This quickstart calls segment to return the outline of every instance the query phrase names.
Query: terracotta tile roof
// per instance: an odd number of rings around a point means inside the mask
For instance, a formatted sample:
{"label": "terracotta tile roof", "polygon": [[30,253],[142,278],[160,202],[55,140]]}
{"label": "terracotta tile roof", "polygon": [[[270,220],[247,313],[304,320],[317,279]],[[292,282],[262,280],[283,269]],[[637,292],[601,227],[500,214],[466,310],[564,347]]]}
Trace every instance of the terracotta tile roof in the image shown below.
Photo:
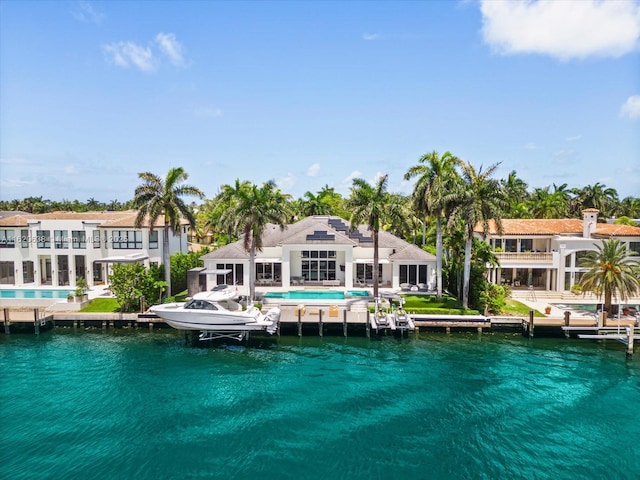
{"label": "terracotta tile roof", "polygon": [[[556,235],[567,235],[582,236],[583,232],[583,221],[580,219],[503,219],[502,224],[503,230],[502,235],[525,235],[532,236],[539,235],[543,236]],[[606,238],[614,236],[640,236],[640,227],[602,223],[597,223],[595,231],[592,234],[593,237],[602,238]],[[491,220],[489,223],[489,235],[497,235],[497,230],[495,221]],[[475,233],[482,234],[482,224],[477,224],[474,230]]]}

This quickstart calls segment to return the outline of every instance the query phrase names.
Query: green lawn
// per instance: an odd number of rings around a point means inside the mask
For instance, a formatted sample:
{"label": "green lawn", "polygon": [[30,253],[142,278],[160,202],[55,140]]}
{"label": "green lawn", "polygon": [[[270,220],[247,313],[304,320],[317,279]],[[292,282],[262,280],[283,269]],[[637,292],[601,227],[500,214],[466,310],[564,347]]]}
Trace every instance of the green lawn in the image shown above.
{"label": "green lawn", "polygon": [[[528,316],[531,308],[524,304],[516,300],[507,297],[506,306],[503,313],[507,315],[515,315]],[[534,317],[545,317],[544,314],[534,309]]]}
{"label": "green lawn", "polygon": [[465,310],[461,308],[460,302],[454,297],[444,294],[440,300],[434,295],[410,295],[402,295],[405,300],[404,308],[409,312],[427,314],[471,315],[478,315],[478,311],[469,309]]}
{"label": "green lawn", "polygon": [[119,307],[116,298],[97,298],[92,300],[91,300],[87,306],[80,310],[82,312],[117,312]]}

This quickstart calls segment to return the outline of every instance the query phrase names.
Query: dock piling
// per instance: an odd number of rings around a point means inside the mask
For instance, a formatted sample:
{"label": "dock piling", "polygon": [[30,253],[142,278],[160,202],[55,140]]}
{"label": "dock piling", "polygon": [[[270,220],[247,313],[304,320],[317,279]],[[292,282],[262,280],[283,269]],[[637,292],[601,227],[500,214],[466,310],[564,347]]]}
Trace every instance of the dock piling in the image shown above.
{"label": "dock piling", "polygon": [[631,358],[633,354],[634,344],[634,336],[635,330],[633,326],[626,326],[628,338],[627,341],[627,347],[626,356],[627,358]]}
{"label": "dock piling", "polygon": [[323,310],[321,309],[318,310],[319,318],[319,336],[322,337],[323,337],[323,325],[322,316]]}
{"label": "dock piling", "polygon": [[4,319],[4,324],[5,334],[9,335],[10,333],[10,318],[9,311],[8,307],[3,309]]}
{"label": "dock piling", "polygon": [[347,336],[347,313],[346,308],[343,312],[343,334],[346,339]]}
{"label": "dock piling", "polygon": [[534,336],[534,312],[535,311],[531,310],[529,312],[529,325],[528,330],[529,338],[533,338]]}

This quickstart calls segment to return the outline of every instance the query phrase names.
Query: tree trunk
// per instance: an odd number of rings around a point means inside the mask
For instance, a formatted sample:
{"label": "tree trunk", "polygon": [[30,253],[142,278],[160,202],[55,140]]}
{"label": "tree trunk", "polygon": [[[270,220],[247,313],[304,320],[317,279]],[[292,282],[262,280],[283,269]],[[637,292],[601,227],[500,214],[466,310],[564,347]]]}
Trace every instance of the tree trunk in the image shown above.
{"label": "tree trunk", "polygon": [[605,288],[604,293],[604,304],[603,308],[607,313],[609,317],[612,317],[612,292],[610,288]]}
{"label": "tree trunk", "polygon": [[252,233],[250,252],[249,267],[249,281],[250,301],[252,304],[255,297],[255,255],[256,247],[255,238]]}
{"label": "tree trunk", "polygon": [[374,244],[374,248],[373,271],[373,290],[374,298],[378,297],[379,286],[378,285],[379,281],[378,270],[379,261],[378,240],[378,232],[374,230],[373,232]]}
{"label": "tree trunk", "polygon": [[471,258],[472,237],[468,235],[465,244],[464,270],[463,277],[463,285],[462,306],[464,309],[468,308],[469,286],[470,280]]}
{"label": "tree trunk", "polygon": [[436,225],[436,284],[437,298],[442,298],[442,274],[443,252],[443,241],[442,232],[441,217],[440,212],[437,212]]}
{"label": "tree trunk", "polygon": [[171,287],[170,264],[169,239],[169,227],[166,221],[163,230],[163,255],[164,271],[164,275],[165,281],[167,285],[166,290],[166,294],[167,296],[171,295]]}

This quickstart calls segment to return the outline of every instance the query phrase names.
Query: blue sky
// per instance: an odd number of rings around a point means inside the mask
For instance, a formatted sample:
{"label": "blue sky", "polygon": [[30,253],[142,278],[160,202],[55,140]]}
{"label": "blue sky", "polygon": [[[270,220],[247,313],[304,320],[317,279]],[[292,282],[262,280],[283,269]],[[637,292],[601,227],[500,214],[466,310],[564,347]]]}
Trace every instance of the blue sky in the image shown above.
{"label": "blue sky", "polygon": [[535,2],[468,1],[354,2],[321,1],[241,2],[18,1],[4,0],[0,3],[0,198],[4,200],[36,196],[52,199],[129,200],[139,182],[137,172],[150,171],[163,176],[170,167],[184,166],[191,182],[212,198],[223,184],[239,179],[259,183],[272,179],[296,198],[329,184],[346,196],[354,176],[373,182],[378,174],[388,173],[390,191],[409,193],[413,187],[401,177],[425,152],[447,150],[479,167],[502,162],[497,175],[505,177],[514,169],[532,188],[564,183],[576,188],[598,182],[617,189],[620,196],[640,196],[640,2],[543,1]]}

